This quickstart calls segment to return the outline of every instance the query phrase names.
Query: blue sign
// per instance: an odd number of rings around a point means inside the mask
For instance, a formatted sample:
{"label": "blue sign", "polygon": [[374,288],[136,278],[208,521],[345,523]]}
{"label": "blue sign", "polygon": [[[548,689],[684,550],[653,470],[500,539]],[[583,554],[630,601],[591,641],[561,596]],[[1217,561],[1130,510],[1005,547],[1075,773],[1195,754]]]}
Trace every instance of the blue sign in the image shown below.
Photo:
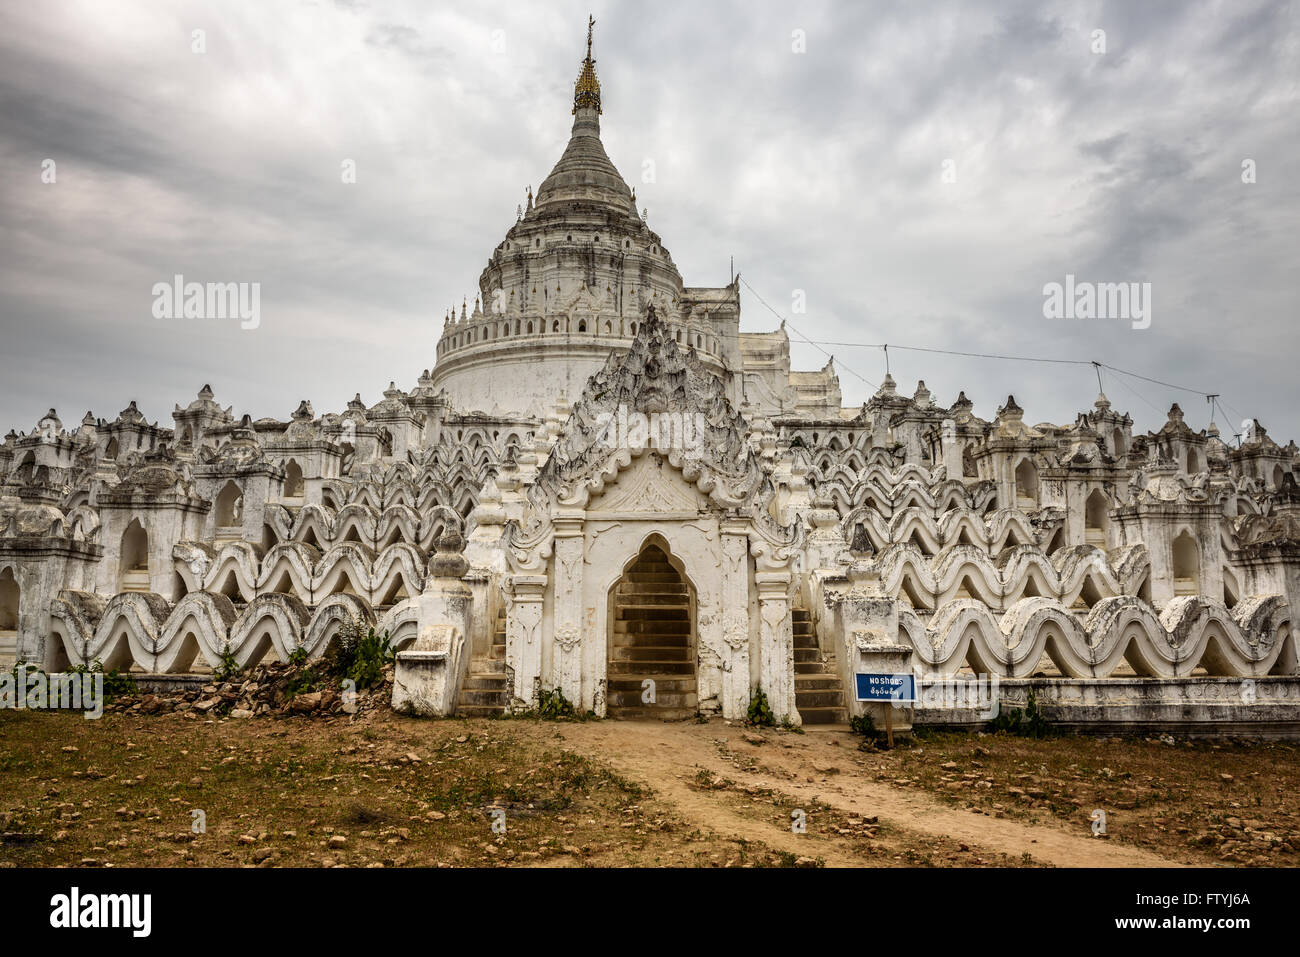
{"label": "blue sign", "polygon": [[916,683],[914,674],[884,674],[858,673],[855,676],[856,701],[890,701],[912,703],[916,702]]}

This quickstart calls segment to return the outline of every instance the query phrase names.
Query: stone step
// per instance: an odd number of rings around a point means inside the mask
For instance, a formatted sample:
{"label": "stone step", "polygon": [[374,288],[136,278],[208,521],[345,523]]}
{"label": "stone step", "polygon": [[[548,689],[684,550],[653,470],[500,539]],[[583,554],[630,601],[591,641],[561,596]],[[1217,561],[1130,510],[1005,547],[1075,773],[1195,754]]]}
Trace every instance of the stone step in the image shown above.
{"label": "stone step", "polygon": [[694,670],[694,661],[645,661],[611,660],[606,668],[611,678],[638,675],[648,671],[664,675],[692,674]]}
{"label": "stone step", "polygon": [[695,708],[661,708],[645,706],[631,707],[620,707],[608,706],[606,715],[612,720],[648,720],[679,721],[693,719],[696,713]]}
{"label": "stone step", "polygon": [[820,660],[820,650],[816,648],[795,648],[793,651],[793,659],[796,663]]}
{"label": "stone step", "polygon": [[628,621],[614,620],[614,634],[620,635],[660,634],[683,636],[689,636],[691,630],[689,620],[636,620]]}
{"label": "stone step", "polygon": [[637,620],[671,621],[672,620],[689,621],[689,609],[679,604],[667,606],[617,603],[616,608],[616,620],[632,621]]}
{"label": "stone step", "polygon": [[808,708],[797,707],[804,725],[839,724],[846,724],[848,720],[848,713],[845,707],[812,707]]}
{"label": "stone step", "polygon": [[690,636],[688,632],[673,633],[660,630],[630,633],[615,632],[621,636],[618,641],[614,643],[614,647],[645,647],[649,646],[668,647],[690,647]]}
{"label": "stone step", "polygon": [[615,590],[616,595],[629,595],[650,594],[675,595],[685,599],[689,593],[685,584],[679,581],[673,582],[633,582],[625,579],[619,583]]}
{"label": "stone step", "polygon": [[804,707],[818,708],[818,707],[844,707],[843,693],[841,689],[809,691],[805,691],[796,689],[796,706],[802,714]]}
{"label": "stone step", "polygon": [[507,677],[503,674],[472,674],[467,675],[462,686],[462,690],[503,691],[507,688]]}
{"label": "stone step", "polygon": [[476,657],[471,660],[469,668],[469,673],[474,674],[505,674],[505,662],[504,657],[500,658],[480,658]]}
{"label": "stone step", "polygon": [[486,705],[469,704],[458,702],[455,714],[467,717],[487,718],[500,716],[504,713],[505,703]]}
{"label": "stone step", "polygon": [[685,596],[679,593],[659,592],[635,592],[616,595],[617,607],[641,607],[672,606],[684,608],[688,607]]}
{"label": "stone step", "polygon": [[633,693],[640,695],[643,690],[643,682],[648,679],[654,681],[657,696],[667,693],[694,693],[697,689],[695,676],[667,677],[661,674],[642,674],[644,675],[611,677],[607,682],[608,693]]}
{"label": "stone step", "polygon": [[686,644],[667,644],[661,644],[630,646],[617,646],[611,650],[611,662],[642,661],[690,662],[692,658],[690,645]]}
{"label": "stone step", "polygon": [[463,688],[460,692],[458,698],[457,709],[461,710],[464,706],[476,706],[504,708],[507,702],[507,692],[503,690],[480,690]]}
{"label": "stone step", "polygon": [[842,682],[839,676],[831,674],[795,673],[794,680],[796,694],[805,691],[832,690],[842,694]]}
{"label": "stone step", "polygon": [[607,697],[607,708],[622,709],[628,708],[645,709],[686,709],[693,713],[699,703],[695,691],[684,693],[657,693],[655,705],[648,705],[642,702],[640,688],[634,692],[610,692]]}
{"label": "stone step", "polygon": [[794,670],[796,677],[801,676],[817,676],[827,674],[837,674],[836,669],[832,665],[819,661],[814,662],[796,662],[794,665]]}
{"label": "stone step", "polygon": [[645,572],[639,571],[632,571],[626,574],[622,580],[633,583],[681,583],[681,577],[674,571],[670,569],[664,572],[654,571]]}

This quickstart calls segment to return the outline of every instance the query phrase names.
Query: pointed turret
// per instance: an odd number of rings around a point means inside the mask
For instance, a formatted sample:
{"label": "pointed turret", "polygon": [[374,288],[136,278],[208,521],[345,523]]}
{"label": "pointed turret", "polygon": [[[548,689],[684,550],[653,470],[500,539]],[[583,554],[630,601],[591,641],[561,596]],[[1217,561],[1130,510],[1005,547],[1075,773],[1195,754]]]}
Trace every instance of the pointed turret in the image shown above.
{"label": "pointed turret", "polygon": [[572,112],[574,119],[570,140],[562,156],[546,179],[540,185],[535,198],[535,209],[542,210],[557,203],[584,202],[612,207],[621,214],[635,216],[635,207],[631,191],[605,152],[600,136],[601,95],[591,51],[593,20],[589,18],[587,54],[576,82]]}

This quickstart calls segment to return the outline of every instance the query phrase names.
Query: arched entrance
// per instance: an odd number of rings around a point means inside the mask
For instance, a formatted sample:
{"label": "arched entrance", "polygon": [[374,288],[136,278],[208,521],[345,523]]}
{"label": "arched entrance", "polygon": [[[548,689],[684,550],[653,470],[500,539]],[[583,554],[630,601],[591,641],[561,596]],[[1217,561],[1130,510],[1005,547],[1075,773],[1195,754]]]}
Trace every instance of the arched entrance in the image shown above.
{"label": "arched entrance", "polygon": [[4,568],[0,573],[0,665],[6,668],[10,667],[16,658],[19,617],[20,591],[14,572],[12,568]]}
{"label": "arched entrance", "polygon": [[697,709],[695,605],[693,590],[661,540],[651,539],[625,569],[622,578],[611,588],[606,712],[609,717],[645,717],[672,719],[692,717]]}

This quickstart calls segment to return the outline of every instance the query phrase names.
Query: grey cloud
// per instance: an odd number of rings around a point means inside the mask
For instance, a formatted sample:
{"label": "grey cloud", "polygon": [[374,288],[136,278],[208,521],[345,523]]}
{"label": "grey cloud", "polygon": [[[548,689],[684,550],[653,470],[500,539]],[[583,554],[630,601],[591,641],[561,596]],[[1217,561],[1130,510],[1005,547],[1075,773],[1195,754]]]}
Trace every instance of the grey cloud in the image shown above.
{"label": "grey cloud", "polygon": [[[1103,360],[1163,380],[1219,393],[1282,440],[1300,434],[1294,379],[1294,237],[1300,229],[1295,3],[985,3],[708,4],[597,5],[596,55],[605,96],[604,141],[690,284],[725,283],[729,257],[776,311],[788,316],[792,289],[807,291],[809,312],[789,319],[813,338]],[[582,52],[587,5],[505,6],[341,3],[303,5],[309,17],[252,2],[120,6],[133,22],[127,37],[57,1],[0,12],[0,344],[9,374],[0,379],[0,428],[29,428],[51,404],[70,422],[89,409],[110,417],[134,397],[150,419],[162,419],[210,380],[220,401],[252,414],[284,416],[304,397],[319,410],[339,409],[355,391],[374,402],[390,379],[407,388],[431,364],[444,310],[468,296],[525,191],[545,177],[567,139],[571,85]],[[923,378],[942,402],[965,390],[985,415],[1013,391],[1032,421],[1068,421],[1096,395],[1093,369],[965,359],[890,351],[900,388]],[[159,323],[148,314],[149,286],[178,272],[202,278],[262,281],[263,329]],[[1143,333],[1114,322],[1052,323],[1041,316],[1041,287],[1069,272],[1103,281],[1150,279],[1156,285],[1156,321]],[[1199,427],[1207,420],[1203,398],[1106,374],[1110,399],[1152,429],[1176,400]],[[885,370],[880,350],[826,345],[836,356],[847,405],[863,401]],[[742,328],[773,329],[779,320],[745,292]],[[796,365],[820,368],[826,356],[792,336]],[[189,28],[209,28],[207,60],[187,53]],[[59,158],[59,184],[39,184],[40,159]],[[1240,183],[1242,158],[1260,162],[1259,183]],[[1107,30],[1108,53],[1089,53],[1089,32]],[[339,183],[342,159],[357,161],[357,184]],[[943,159],[956,159],[958,184],[939,182]],[[808,53],[791,53],[791,30],[806,30]],[[657,183],[639,181],[644,158],[656,160]],[[487,40],[499,28],[506,50],[495,54]]]}

